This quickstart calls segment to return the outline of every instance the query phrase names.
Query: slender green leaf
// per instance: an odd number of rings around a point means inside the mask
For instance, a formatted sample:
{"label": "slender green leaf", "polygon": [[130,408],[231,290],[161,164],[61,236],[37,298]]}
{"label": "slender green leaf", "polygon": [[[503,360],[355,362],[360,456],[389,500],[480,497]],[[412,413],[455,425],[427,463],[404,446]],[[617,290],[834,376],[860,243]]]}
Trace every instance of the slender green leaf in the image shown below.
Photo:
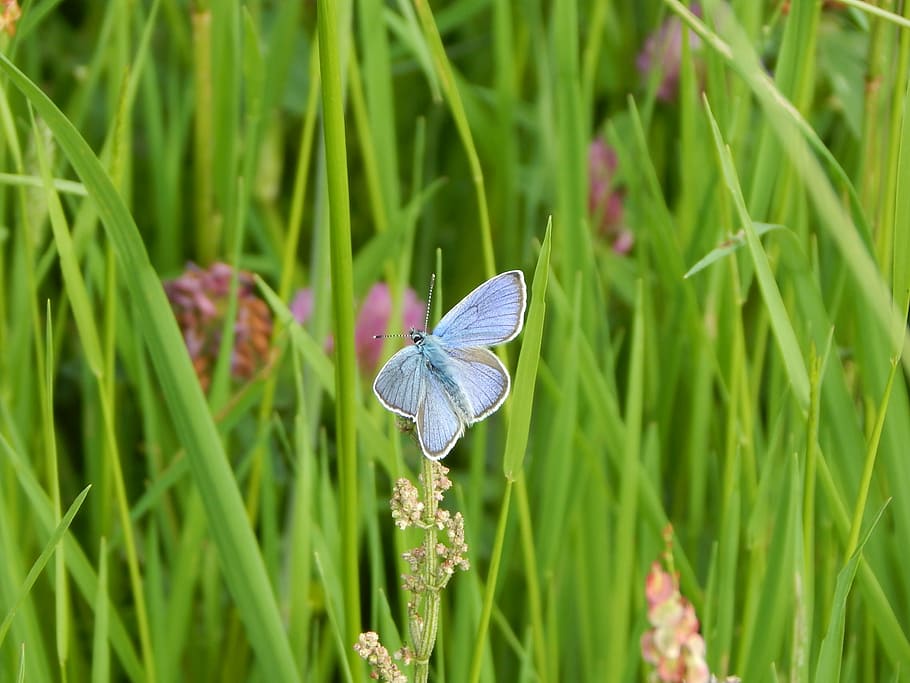
{"label": "slender green leaf", "polygon": [[513,404],[506,443],[503,465],[506,478],[514,482],[518,471],[521,470],[527,447],[534,396],[534,389],[540,355],[546,309],[547,282],[550,265],[552,217],[548,223],[535,270],[530,302],[522,347],[515,376],[515,388],[513,392]]}
{"label": "slender green leaf", "polygon": [[28,595],[39,576],[54,553],[76,515],[89,492],[91,485],[85,487],[72,503],[62,518],[39,556],[32,565],[18,595],[13,601],[0,625],[0,644],[2,644],[13,618],[22,602]]}
{"label": "slender green leaf", "polygon": [[150,263],[136,225],[105,171],[84,140],[55,105],[4,56],[0,54],[0,67],[11,81],[28,99],[46,122],[88,191],[116,253],[125,282],[140,313],[138,319],[175,425],[187,450],[196,484],[201,492],[226,580],[247,628],[250,640],[259,654],[261,666],[275,680],[296,680],[297,676],[271,588],[234,479],[215,426],[198,382],[186,380],[195,375],[158,277]]}
{"label": "slender green leaf", "polygon": [[92,683],[105,683],[110,680],[110,662],[108,642],[109,612],[109,600],[107,582],[107,548],[106,541],[102,537],[99,550],[98,581],[98,590],[94,605],[94,610],[96,617],[93,637],[92,660]]}
{"label": "slender green leaf", "polygon": [[751,257],[755,266],[758,280],[768,311],[775,336],[788,373],[791,387],[800,406],[804,411],[808,410],[809,400],[809,386],[808,375],[799,345],[789,317],[773,275],[770,263],[754,229],[740,188],[729,147],[725,146],[718,126],[711,112],[709,103],[705,97],[704,102],[706,111],[714,136],[714,140],[724,178],[732,197],[745,233]]}
{"label": "slender green leaf", "polygon": [[[747,238],[744,230],[740,230],[696,262],[685,274],[683,277],[688,278],[703,270],[714,263],[729,255],[734,253],[747,243]],[[760,237],[773,230],[782,229],[786,229],[783,225],[755,222],[753,226],[756,236]]]}
{"label": "slender green leaf", "polygon": [[847,600],[859,565],[862,560],[863,549],[877,526],[888,504],[887,501],[873,518],[865,535],[857,545],[845,565],[838,574],[834,594],[830,608],[827,629],[821,644],[814,680],[820,683],[836,683],[840,680],[842,655],[847,607]]}
{"label": "slender green leaf", "polygon": [[[319,0],[317,11],[329,214],[329,240],[332,306],[336,346],[335,379],[337,389],[335,412],[338,446],[343,558],[342,563],[344,605],[342,631],[351,646],[360,633],[359,552],[359,502],[357,442],[356,438],[357,372],[354,342],[353,274],[345,118],[343,113],[341,24],[336,3],[325,0]],[[352,669],[357,654],[347,650]]]}

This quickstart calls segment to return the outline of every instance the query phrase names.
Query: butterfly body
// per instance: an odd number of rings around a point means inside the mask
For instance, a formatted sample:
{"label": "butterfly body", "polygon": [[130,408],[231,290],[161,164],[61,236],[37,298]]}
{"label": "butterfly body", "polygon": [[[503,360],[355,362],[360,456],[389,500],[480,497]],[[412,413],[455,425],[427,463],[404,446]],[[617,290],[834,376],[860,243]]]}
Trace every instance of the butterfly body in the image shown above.
{"label": "butterfly body", "polygon": [[386,408],[415,422],[421,449],[428,458],[439,460],[448,453],[467,427],[493,413],[508,396],[510,385],[508,372],[496,356],[484,347],[500,344],[517,336],[522,327],[526,300],[526,291],[523,273],[516,270],[500,274],[480,285],[443,317],[432,333],[411,329],[408,335],[414,344],[395,353],[380,371],[374,382],[374,392]]}
{"label": "butterfly body", "polygon": [[452,360],[451,350],[447,349],[444,342],[434,335],[412,329],[409,335],[417,350],[422,355],[426,370],[439,384],[450,401],[453,409],[458,415],[464,424],[469,425],[473,423],[474,411],[469,398],[462,386],[454,379],[457,373]]}

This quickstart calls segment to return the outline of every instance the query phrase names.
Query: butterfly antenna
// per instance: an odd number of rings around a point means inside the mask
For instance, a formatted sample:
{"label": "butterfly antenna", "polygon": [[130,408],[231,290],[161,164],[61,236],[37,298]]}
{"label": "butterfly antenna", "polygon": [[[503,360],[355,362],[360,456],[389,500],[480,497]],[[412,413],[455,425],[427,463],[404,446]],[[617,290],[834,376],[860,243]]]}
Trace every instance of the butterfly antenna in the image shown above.
{"label": "butterfly antenna", "polygon": [[[434,272],[431,277],[427,302],[426,316],[425,317],[424,331],[428,331],[428,326],[430,314],[430,304],[432,299],[432,295],[436,277]],[[371,337],[375,340],[389,338],[404,338],[410,335],[402,333],[400,334],[381,334],[377,335],[375,334]]]}
{"label": "butterfly antenna", "polygon": [[428,295],[424,329],[425,332],[429,329],[428,325],[430,316],[432,296],[436,277],[434,272],[433,274],[432,272]]}

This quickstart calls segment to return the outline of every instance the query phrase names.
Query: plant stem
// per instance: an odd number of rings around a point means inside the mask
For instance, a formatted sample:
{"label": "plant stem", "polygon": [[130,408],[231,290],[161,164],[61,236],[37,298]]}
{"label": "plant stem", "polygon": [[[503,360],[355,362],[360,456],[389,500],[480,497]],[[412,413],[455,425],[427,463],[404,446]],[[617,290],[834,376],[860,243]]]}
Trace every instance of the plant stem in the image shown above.
{"label": "plant stem", "polygon": [[212,120],[211,11],[207,8],[193,11],[192,18],[194,53],[194,74],[196,106],[194,120],[195,127],[194,146],[196,190],[194,200],[196,227],[196,259],[204,266],[210,265],[217,256],[219,244],[213,219],[212,156]]}
{"label": "plant stem", "polygon": [[440,590],[437,580],[438,557],[436,552],[437,540],[437,527],[435,523],[438,502],[435,496],[436,463],[427,458],[423,458],[423,471],[422,484],[427,526],[424,539],[425,560],[424,569],[424,581],[427,589],[418,600],[418,615],[423,614],[423,623],[417,631],[419,637],[415,643],[415,680],[419,683],[426,683],[429,675],[429,661],[436,639],[440,605]]}
{"label": "plant stem", "polygon": [[[331,294],[334,321],[336,399],[335,418],[337,427],[340,518],[342,534],[342,581],[344,600],[344,629],[347,642],[355,643],[360,632],[360,594],[358,549],[359,529],[356,421],[356,358],[354,345],[353,270],[351,243],[351,226],[339,35],[336,3],[329,0],[319,0],[317,6],[320,71],[322,93],[327,193],[329,201]],[[349,654],[352,671],[360,660],[352,649]]]}

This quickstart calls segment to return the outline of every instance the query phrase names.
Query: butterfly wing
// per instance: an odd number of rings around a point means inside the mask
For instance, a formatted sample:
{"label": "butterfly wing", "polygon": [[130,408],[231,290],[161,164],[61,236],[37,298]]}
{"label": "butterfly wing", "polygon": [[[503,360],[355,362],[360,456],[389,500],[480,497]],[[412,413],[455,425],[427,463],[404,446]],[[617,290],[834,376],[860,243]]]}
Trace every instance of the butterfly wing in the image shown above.
{"label": "butterfly wing", "polygon": [[431,370],[425,374],[425,394],[417,412],[416,423],[419,442],[422,450],[427,457],[433,460],[444,458],[464,432],[465,424],[454,407],[440,380]]}
{"label": "butterfly wing", "polygon": [[512,270],[498,275],[480,285],[463,299],[444,316],[433,331],[433,335],[439,338],[450,348],[492,346],[513,339],[522,330],[526,301],[526,287],[523,273],[519,270]]}
{"label": "butterfly wing", "polygon": [[449,356],[448,371],[463,390],[472,408],[471,422],[479,421],[497,410],[509,394],[510,388],[510,377],[502,362],[491,352],[485,348],[445,348]]}
{"label": "butterfly wing", "polygon": [[388,410],[411,419],[415,419],[424,396],[427,370],[417,346],[408,346],[392,356],[380,371],[374,381],[373,390],[379,400]]}

